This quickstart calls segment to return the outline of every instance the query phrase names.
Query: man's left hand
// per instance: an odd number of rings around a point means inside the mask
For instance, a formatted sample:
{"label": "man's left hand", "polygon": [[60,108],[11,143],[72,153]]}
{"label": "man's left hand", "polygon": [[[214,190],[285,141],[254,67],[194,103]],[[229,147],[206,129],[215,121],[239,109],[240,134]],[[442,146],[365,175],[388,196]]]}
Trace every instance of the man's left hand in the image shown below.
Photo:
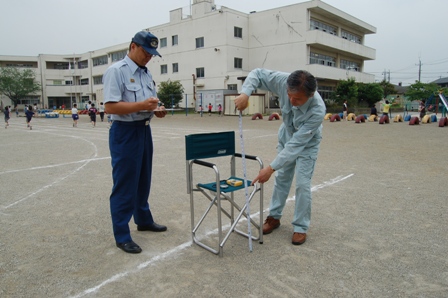
{"label": "man's left hand", "polygon": [[164,118],[167,113],[167,112],[164,106],[162,106],[158,107],[158,108],[154,110],[154,115],[159,118]]}
{"label": "man's left hand", "polygon": [[253,180],[251,185],[254,185],[256,182],[263,183],[267,182],[270,178],[274,171],[269,165],[268,167],[261,169],[257,177]]}

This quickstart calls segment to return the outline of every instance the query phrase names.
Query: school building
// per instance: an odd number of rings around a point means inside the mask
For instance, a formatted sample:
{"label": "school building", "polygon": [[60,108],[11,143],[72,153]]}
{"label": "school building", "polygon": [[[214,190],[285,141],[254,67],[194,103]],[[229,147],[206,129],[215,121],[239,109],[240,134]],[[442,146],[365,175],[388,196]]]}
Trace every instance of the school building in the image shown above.
{"label": "school building", "polygon": [[[219,103],[223,104],[227,112],[230,112],[231,101],[240,89],[248,73],[255,68],[264,68],[289,72],[299,69],[310,71],[318,80],[318,90],[324,99],[330,99],[338,81],[353,77],[357,82],[374,83],[374,75],[364,72],[364,62],[375,59],[376,51],[365,44],[365,35],[377,33],[375,27],[319,0],[314,0],[257,12],[244,13],[224,6],[216,6],[214,0],[193,0],[191,7],[175,9],[169,12],[170,19],[169,23],[143,29],[151,32],[159,38],[159,51],[162,57],[154,57],[147,65],[157,83],[168,80],[181,82],[185,90],[184,98],[180,104],[181,108],[197,108],[200,104],[207,105],[210,101],[215,109]],[[25,67],[33,69],[36,74],[36,79],[42,86],[42,91],[21,101],[21,105],[37,103],[41,107],[65,106],[69,107],[75,102],[81,106],[88,101],[99,102],[103,100],[103,92],[102,77],[108,66],[123,58],[127,53],[130,40],[120,44],[79,54],[59,55],[41,54],[36,57],[14,56],[0,56],[0,67]],[[265,108],[276,105],[275,94],[264,93],[260,89],[259,98],[250,113],[257,112],[264,112]],[[1,96],[4,105],[11,103],[7,97]],[[130,32],[131,37],[137,32]]]}

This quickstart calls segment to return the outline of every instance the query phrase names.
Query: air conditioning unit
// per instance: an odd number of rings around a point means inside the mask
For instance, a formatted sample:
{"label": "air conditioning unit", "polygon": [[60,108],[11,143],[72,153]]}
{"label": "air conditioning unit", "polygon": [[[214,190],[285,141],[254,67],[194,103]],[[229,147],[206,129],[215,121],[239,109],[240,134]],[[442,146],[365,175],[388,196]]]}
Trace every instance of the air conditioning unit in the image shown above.
{"label": "air conditioning unit", "polygon": [[204,87],[205,86],[204,81],[200,80],[196,80],[196,82],[195,86],[198,87]]}

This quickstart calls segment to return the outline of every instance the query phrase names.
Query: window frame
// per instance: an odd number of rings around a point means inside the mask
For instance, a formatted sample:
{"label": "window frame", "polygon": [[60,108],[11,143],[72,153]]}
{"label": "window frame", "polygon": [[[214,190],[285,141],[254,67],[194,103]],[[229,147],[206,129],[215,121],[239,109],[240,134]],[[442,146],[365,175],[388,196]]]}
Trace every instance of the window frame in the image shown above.
{"label": "window frame", "polygon": [[205,76],[205,68],[203,67],[199,67],[197,68],[196,69],[196,78],[204,78]]}
{"label": "window frame", "polygon": [[195,39],[196,49],[200,48],[204,48],[205,46],[205,42],[204,37],[198,37]]}

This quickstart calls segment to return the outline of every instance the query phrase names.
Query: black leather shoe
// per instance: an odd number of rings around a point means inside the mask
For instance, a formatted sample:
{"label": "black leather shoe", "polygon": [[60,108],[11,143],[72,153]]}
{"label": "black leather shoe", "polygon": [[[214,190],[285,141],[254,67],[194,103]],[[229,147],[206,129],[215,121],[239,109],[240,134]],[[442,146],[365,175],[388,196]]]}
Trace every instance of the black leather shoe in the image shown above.
{"label": "black leather shoe", "polygon": [[167,227],[163,225],[160,225],[154,222],[153,224],[149,225],[138,225],[137,228],[138,231],[148,231],[159,232],[163,232],[167,230]]}
{"label": "black leather shoe", "polygon": [[136,254],[141,252],[142,250],[135,242],[131,241],[132,242],[122,243],[116,243],[117,247],[121,249],[127,253],[129,253]]}

